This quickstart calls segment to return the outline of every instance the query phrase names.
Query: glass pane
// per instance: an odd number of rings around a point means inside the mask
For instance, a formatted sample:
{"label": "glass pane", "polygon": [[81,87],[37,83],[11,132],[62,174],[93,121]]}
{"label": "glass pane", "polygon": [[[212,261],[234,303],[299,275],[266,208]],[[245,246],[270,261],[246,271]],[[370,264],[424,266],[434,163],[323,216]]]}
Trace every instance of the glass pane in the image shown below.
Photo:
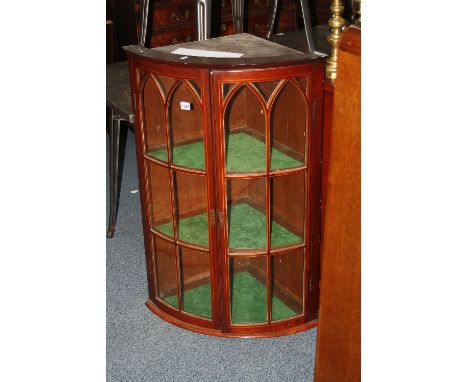
{"label": "glass pane", "polygon": [[182,308],[185,312],[211,319],[212,315],[211,283],[210,274],[210,260],[209,253],[205,252],[197,251],[190,249],[179,247],[181,266]]}
{"label": "glass pane", "polygon": [[271,178],[271,207],[272,215],[271,238],[271,247],[278,247],[298,244],[304,242],[304,221],[306,205],[305,204],[305,172],[301,172],[288,175],[280,176]]}
{"label": "glass pane", "polygon": [[163,96],[164,94],[164,99],[166,98],[168,93],[174,84],[176,82],[177,78],[160,75],[156,76],[155,77],[155,78],[158,84],[161,89]]}
{"label": "glass pane", "polygon": [[254,248],[258,251],[266,251],[266,239],[267,235],[266,226],[266,178],[258,178],[256,179],[235,179],[227,180],[227,204],[228,217],[227,221],[228,227],[229,246],[230,250],[235,252],[250,251],[251,253]]}
{"label": "glass pane", "polygon": [[226,97],[230,92],[237,84],[235,83],[224,83],[222,89],[223,87],[223,98],[227,98]]}
{"label": "glass pane", "polygon": [[259,91],[263,96],[266,102],[267,101],[268,103],[269,98],[280,82],[280,79],[275,81],[262,82],[254,83],[254,85]]}
{"label": "glass pane", "polygon": [[148,155],[167,162],[166,135],[164,111],[164,105],[162,97],[158,88],[153,78],[149,75],[144,86],[143,95],[144,123],[146,138],[146,147]]}
{"label": "glass pane", "polygon": [[266,122],[265,115],[262,105],[259,99],[251,89],[243,85],[230,99],[225,111],[224,125],[225,131],[225,146],[226,166],[227,172],[236,172],[265,173],[266,169],[265,126]]}
{"label": "glass pane", "polygon": [[304,92],[307,96],[308,92],[308,83],[309,77],[307,76],[303,76],[305,77],[300,77],[296,78],[296,79]]}
{"label": "glass pane", "polygon": [[158,231],[172,238],[174,237],[171,203],[171,201],[169,170],[164,167],[148,161],[150,176],[150,184],[151,200],[152,216],[153,220],[152,225],[154,230]]}
{"label": "glass pane", "polygon": [[304,260],[303,249],[299,249],[288,253],[273,255],[271,258],[271,275],[272,299],[271,303],[272,313],[272,321],[279,320],[299,315],[303,313],[303,300]]}
{"label": "glass pane", "polygon": [[175,250],[175,246],[169,242],[154,235],[153,235],[156,257],[156,283],[157,297],[162,300],[175,307],[178,308],[177,285]]}
{"label": "glass pane", "polygon": [[230,287],[231,321],[233,324],[238,323],[264,323],[268,321],[267,314],[267,293],[266,264],[267,256],[253,257],[234,256],[230,258]]}
{"label": "glass pane", "polygon": [[275,100],[271,114],[271,171],[281,169],[302,166],[305,164],[305,150],[306,134],[307,112],[307,105],[305,99],[297,87],[289,81],[282,89]]}
{"label": "glass pane", "polygon": [[203,128],[201,108],[195,96],[187,84],[180,81],[171,97],[169,105],[169,117],[170,135],[172,151],[172,161],[175,165],[203,170],[205,169],[205,160]]}
{"label": "glass pane", "polygon": [[196,175],[180,172],[175,172],[174,181],[175,205],[178,236],[178,240],[184,241],[193,244],[208,247],[208,225],[207,204],[205,176],[200,175]]}
{"label": "glass pane", "polygon": [[200,99],[201,99],[201,92],[200,87],[201,89],[200,83],[199,81],[194,79],[193,79],[188,80],[188,81],[192,88]]}

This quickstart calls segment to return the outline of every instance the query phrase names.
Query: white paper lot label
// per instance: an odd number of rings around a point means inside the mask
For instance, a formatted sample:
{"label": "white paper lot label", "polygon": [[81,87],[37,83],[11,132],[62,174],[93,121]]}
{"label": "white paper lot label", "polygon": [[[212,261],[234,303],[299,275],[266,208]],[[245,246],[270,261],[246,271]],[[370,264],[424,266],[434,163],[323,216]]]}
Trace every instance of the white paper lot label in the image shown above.
{"label": "white paper lot label", "polygon": [[183,101],[182,102],[181,100],[180,105],[181,110],[191,110],[191,103]]}

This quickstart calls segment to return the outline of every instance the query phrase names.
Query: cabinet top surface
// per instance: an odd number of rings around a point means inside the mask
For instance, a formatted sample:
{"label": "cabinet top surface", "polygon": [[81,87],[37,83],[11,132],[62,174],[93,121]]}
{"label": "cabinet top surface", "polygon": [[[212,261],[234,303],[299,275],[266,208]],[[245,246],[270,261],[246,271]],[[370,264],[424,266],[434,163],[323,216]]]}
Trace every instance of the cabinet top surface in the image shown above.
{"label": "cabinet top surface", "polygon": [[[230,66],[264,64],[279,64],[285,62],[292,62],[323,58],[324,54],[316,53],[306,54],[273,42],[245,33],[243,33],[205,40],[167,46],[150,49],[136,45],[124,47],[127,53],[155,59],[185,64],[204,65],[215,65]],[[218,55],[223,56],[224,53],[242,55],[239,57],[212,57],[214,55]],[[183,54],[173,53],[173,52],[183,48]],[[210,57],[202,57],[205,54]]]}

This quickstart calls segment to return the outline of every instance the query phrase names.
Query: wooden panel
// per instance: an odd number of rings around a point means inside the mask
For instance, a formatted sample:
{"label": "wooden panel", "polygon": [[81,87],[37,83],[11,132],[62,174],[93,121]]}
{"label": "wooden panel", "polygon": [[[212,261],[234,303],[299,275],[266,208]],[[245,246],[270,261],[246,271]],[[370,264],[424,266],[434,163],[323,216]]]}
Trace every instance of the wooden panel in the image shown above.
{"label": "wooden panel", "polygon": [[229,130],[234,130],[244,128],[246,127],[245,104],[246,92],[246,88],[247,87],[243,86],[239,89],[235,91],[237,92],[233,94],[227,106],[225,113],[225,125],[228,126]]}
{"label": "wooden panel", "polygon": [[[265,37],[267,30],[267,26],[269,18],[269,13],[264,12],[260,14],[253,14],[249,16],[244,27],[247,32],[261,37]],[[296,14],[295,7],[291,9],[282,9],[278,14],[277,26],[275,30],[277,32],[284,32],[296,29]],[[232,18],[231,16],[222,19],[219,29],[220,36],[230,35],[235,33]]]}
{"label": "wooden panel", "polygon": [[[174,44],[196,40],[194,4],[192,0],[159,0],[151,3],[150,7],[153,11],[149,21],[149,27],[153,29],[149,34],[149,40],[146,45],[154,47]],[[106,0],[108,17],[114,22],[116,31],[117,51],[120,61],[126,58],[120,47],[137,43],[137,36],[139,32],[141,1],[123,0]],[[245,4],[246,30],[255,35],[264,36],[272,3],[272,0],[250,0]],[[232,22],[232,12],[230,0],[222,0],[220,4],[214,3],[212,16],[213,20],[213,37],[234,33]],[[282,0],[278,17],[276,32],[282,32],[297,29],[297,17],[295,0]]]}
{"label": "wooden panel", "polygon": [[334,91],[334,104],[332,126],[329,145],[329,157],[327,181],[326,209],[324,213],[324,233],[322,246],[319,319],[315,381],[332,381],[343,382],[360,381],[360,196],[361,167],[360,153],[360,29],[350,27],[342,35],[338,57],[338,70],[336,84]]}
{"label": "wooden panel", "polygon": [[[185,82],[179,82],[172,94],[168,105],[169,119],[169,127],[173,144],[175,146],[186,144],[189,142],[201,141],[204,139],[203,132],[203,126],[202,111],[200,103]],[[181,112],[180,105],[181,102],[188,102],[191,106],[191,110],[187,111],[187,110]]]}
{"label": "wooden panel", "polygon": [[305,204],[305,172],[301,172],[283,176],[275,177],[271,179],[272,200],[272,215],[273,219],[303,239],[304,239],[304,222],[306,205]]}
{"label": "wooden panel", "polygon": [[203,252],[181,247],[178,247],[178,252],[180,257],[181,267],[181,283],[184,290],[189,290],[198,287],[203,284],[210,283],[210,260],[208,252]]}
{"label": "wooden panel", "polygon": [[233,181],[227,182],[227,197],[228,203],[232,201],[236,202],[237,201],[244,199],[248,199],[248,193],[249,181],[244,180],[244,181],[240,180],[238,181]]}
{"label": "wooden panel", "polygon": [[[168,223],[172,223],[172,214],[170,196],[169,173],[168,169],[153,163],[149,163],[149,178],[151,190],[151,201],[152,221],[152,225],[158,225]],[[173,230],[171,229],[170,236],[173,237]]]}
{"label": "wooden panel", "polygon": [[183,25],[183,26],[171,29],[164,30],[160,30],[153,32],[149,43],[151,47],[155,47],[182,43],[194,41],[196,40],[196,34],[193,23],[187,23]]}
{"label": "wooden panel", "polygon": [[[331,16],[330,5],[331,7],[331,0],[309,0],[311,13],[312,23],[314,25],[320,25],[327,24]],[[350,20],[352,12],[352,0],[341,0],[344,7],[342,17],[346,20]]]}
{"label": "wooden panel", "polygon": [[275,33],[285,32],[298,29],[297,22],[297,9],[296,5],[292,4],[290,5],[285,5],[281,7],[278,13],[277,18]]}
{"label": "wooden panel", "polygon": [[137,42],[137,35],[136,20],[132,1],[127,0],[107,0],[106,6],[108,14],[107,18],[113,20],[115,41],[116,49],[117,61],[122,61],[126,59],[126,54],[121,48],[122,46],[136,44]]}
{"label": "wooden panel", "polygon": [[313,7],[311,3],[312,23],[313,21],[314,25],[319,24],[328,24],[328,20],[329,20],[331,12],[330,11],[330,0],[313,0],[314,5]]}
{"label": "wooden panel", "polygon": [[[266,183],[264,178],[256,178],[258,179],[248,181],[248,199],[252,206],[253,206],[264,214],[266,214]],[[264,234],[263,232],[259,232],[259,234]]]}
{"label": "wooden panel", "polygon": [[246,93],[244,106],[246,121],[246,127],[250,130],[254,130],[257,138],[265,142],[266,126],[266,118],[265,111],[262,107],[261,98],[249,89]]}
{"label": "wooden panel", "polygon": [[[289,307],[295,311],[296,315],[302,314],[303,308],[303,279],[302,275],[304,270],[303,268],[304,258],[303,253],[304,249],[300,249],[271,256],[272,266],[272,279],[273,289],[272,293],[282,299]],[[294,278],[290,276],[294,274]]]}
{"label": "wooden panel", "polygon": [[176,206],[176,214],[179,219],[207,212],[207,204],[206,183],[205,176],[196,175],[180,172],[174,172],[174,190]]}
{"label": "wooden panel", "polygon": [[[269,10],[271,9],[273,2],[272,0],[248,0],[243,2],[245,7],[244,11],[247,15],[254,12]],[[223,16],[232,15],[232,4],[231,0],[221,0],[221,15]]]}
{"label": "wooden panel", "polygon": [[292,82],[288,82],[281,90],[274,102],[271,114],[271,125],[273,140],[273,146],[281,150],[287,148],[288,155],[292,156],[296,159],[304,163],[305,157],[305,139],[307,116],[307,105],[306,100],[299,90]]}
{"label": "wooden panel", "polygon": [[[149,22],[153,29],[163,27],[167,27],[182,24],[188,22],[193,22],[195,19],[194,4],[193,0],[184,1],[170,2],[156,2],[152,16],[152,18]],[[135,5],[135,13],[139,24],[141,17],[141,3],[137,2]]]}
{"label": "wooden panel", "polygon": [[[194,0],[159,0],[150,3],[150,17],[148,25],[151,30],[149,34],[149,42],[145,45],[155,47],[186,42],[195,41],[196,37]],[[245,20],[244,27],[246,32],[259,36],[265,36],[273,0],[247,0],[245,4]],[[212,12],[212,37],[234,34],[231,0],[221,0],[221,2],[214,2]],[[296,14],[296,5],[293,0],[285,0],[281,2],[275,32],[283,32],[297,29]],[[140,33],[141,1],[135,0],[132,4],[131,0],[127,0],[127,6],[133,6],[133,14],[128,13],[128,17],[132,19],[135,31],[132,35],[133,40]],[[123,2],[125,0],[107,0]],[[127,27],[125,34],[129,34]]]}

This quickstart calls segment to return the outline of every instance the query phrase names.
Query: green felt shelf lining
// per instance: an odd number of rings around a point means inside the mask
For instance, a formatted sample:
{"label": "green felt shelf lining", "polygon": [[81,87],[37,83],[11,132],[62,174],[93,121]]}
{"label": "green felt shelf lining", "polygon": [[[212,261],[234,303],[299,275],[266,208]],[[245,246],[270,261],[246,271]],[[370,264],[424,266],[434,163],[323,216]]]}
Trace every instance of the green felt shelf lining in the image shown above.
{"label": "green felt shelf lining", "polygon": [[[266,172],[265,149],[266,151],[265,142],[258,139],[244,132],[238,132],[227,135],[227,164],[226,168],[228,172]],[[294,167],[303,166],[303,163],[272,147],[271,152],[271,169],[275,170]]]}
{"label": "green felt shelf lining", "polygon": [[[182,292],[182,302],[183,310],[188,313],[207,318],[212,319],[211,289],[209,282],[198,287]],[[178,304],[177,295],[172,295],[165,298],[163,300],[178,309]]]}
{"label": "green felt shelf lining", "polygon": [[[179,166],[196,169],[203,170],[205,169],[204,146],[203,141],[200,141],[192,143],[173,147],[172,155],[174,164]],[[150,151],[149,155],[158,159],[162,161],[167,162],[167,152],[166,148]]]}
{"label": "green felt shelf lining", "polygon": [[[236,204],[228,204],[229,248],[260,248],[264,249],[266,246],[266,216],[262,213],[247,203],[244,202]],[[208,218],[205,212],[201,214],[180,219],[178,227],[179,233],[179,240],[207,247],[208,245]],[[273,220],[271,230],[271,246],[274,247],[299,244],[303,242],[302,238],[296,235],[280,224]],[[172,222],[154,226],[154,229],[165,234],[170,237],[173,237],[173,231]]]}
{"label": "green felt shelf lining", "polygon": [[[265,142],[259,140],[251,135],[244,132],[237,132],[227,135],[227,164],[226,168],[228,172],[265,172],[266,168],[265,159]],[[179,166],[196,169],[205,169],[204,145],[202,140],[197,142],[173,147],[172,155],[174,164]],[[303,163],[272,147],[271,158],[271,169],[275,170],[303,166]],[[167,148],[163,148],[149,152],[149,155],[160,160],[167,162]]]}
{"label": "green felt shelf lining", "polygon": [[[180,219],[178,227],[178,234],[179,240],[194,244],[199,245],[206,247],[208,246],[208,222],[206,213],[200,214]],[[172,238],[173,236],[173,229],[172,222],[168,223],[154,226],[155,230],[163,233],[168,236]]]}
{"label": "green felt shelf lining", "polygon": [[[233,323],[262,323],[267,322],[267,290],[265,286],[247,271],[236,273],[232,281],[231,302],[231,319]],[[210,284],[208,283],[195,288],[182,292],[182,301],[183,311],[206,318],[212,318],[212,310]],[[272,309],[272,321],[276,321],[298,315],[290,308],[277,296],[273,295],[271,307]],[[164,301],[177,308],[178,304],[177,299],[177,295],[172,295],[164,298]]]}

